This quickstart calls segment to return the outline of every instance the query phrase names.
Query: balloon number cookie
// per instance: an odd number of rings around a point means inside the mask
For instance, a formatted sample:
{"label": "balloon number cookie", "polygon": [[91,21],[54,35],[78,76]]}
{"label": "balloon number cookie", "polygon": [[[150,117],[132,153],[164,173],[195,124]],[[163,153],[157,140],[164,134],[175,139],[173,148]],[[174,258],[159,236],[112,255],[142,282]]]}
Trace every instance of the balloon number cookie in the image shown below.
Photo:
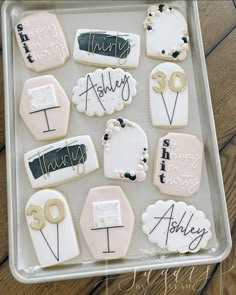
{"label": "balloon number cookie", "polygon": [[188,85],[186,75],[181,67],[174,63],[166,62],[168,63],[163,63],[155,67],[151,73],[149,85],[150,105],[151,114],[152,122],[154,126],[163,127],[182,127],[187,125],[188,119]]}
{"label": "balloon number cookie", "polygon": [[146,33],[146,50],[147,56],[159,59],[174,61],[179,61],[184,60],[187,56],[187,52],[189,48],[189,41],[187,23],[184,16],[177,10],[164,4],[160,4],[159,6],[152,6],[148,8],[147,16],[144,22],[144,26]]}
{"label": "balloon number cookie", "polygon": [[80,253],[76,234],[71,214],[66,200],[62,193],[58,191],[50,189],[39,191],[32,195],[32,196],[27,203],[25,213],[29,231],[37,257],[41,267],[46,267],[59,264],[78,256]]}

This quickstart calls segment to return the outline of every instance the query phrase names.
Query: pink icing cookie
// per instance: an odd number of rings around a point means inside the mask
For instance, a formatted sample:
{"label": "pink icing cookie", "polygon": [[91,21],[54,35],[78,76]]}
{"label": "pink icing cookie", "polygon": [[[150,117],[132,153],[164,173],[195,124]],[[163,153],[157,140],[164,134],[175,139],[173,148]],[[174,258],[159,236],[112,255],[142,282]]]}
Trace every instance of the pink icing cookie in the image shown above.
{"label": "pink icing cookie", "polygon": [[69,53],[65,37],[59,22],[57,18],[54,14],[46,12],[40,12],[22,18],[17,24],[15,28],[15,33],[18,45],[24,61],[28,68],[37,72],[41,72],[61,66],[65,63],[69,56]]}
{"label": "pink icing cookie", "polygon": [[134,215],[127,198],[122,190],[119,186],[104,186],[90,189],[88,196],[83,209],[80,221],[80,225],[85,239],[90,250],[95,259],[99,260],[110,259],[117,259],[125,256],[131,240],[134,224]]}
{"label": "pink icing cookie", "polygon": [[23,87],[20,105],[20,115],[31,132],[37,140],[50,140],[66,136],[70,110],[70,103],[68,97],[59,83],[52,75],[46,75],[28,79],[25,83]]}
{"label": "pink icing cookie", "polygon": [[159,143],[158,143],[156,160],[154,168],[154,184],[159,188],[161,192],[169,195],[190,197],[191,195],[199,190],[201,178],[203,154],[203,145],[196,136],[186,134],[168,133],[167,135],[159,139]]}

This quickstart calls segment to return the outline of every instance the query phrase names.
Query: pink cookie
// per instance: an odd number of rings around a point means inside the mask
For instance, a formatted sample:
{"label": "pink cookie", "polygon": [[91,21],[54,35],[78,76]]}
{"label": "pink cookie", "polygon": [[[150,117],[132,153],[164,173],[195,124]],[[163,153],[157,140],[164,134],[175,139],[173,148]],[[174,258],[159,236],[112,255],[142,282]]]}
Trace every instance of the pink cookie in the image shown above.
{"label": "pink cookie", "polygon": [[20,115],[31,132],[37,140],[50,140],[66,136],[70,110],[70,103],[68,97],[59,83],[52,75],[47,75],[28,79],[25,83],[23,87],[20,105]]}
{"label": "pink cookie", "polygon": [[198,140],[196,136],[186,134],[168,133],[167,135],[159,139],[156,161],[154,169],[154,184],[159,188],[162,193],[170,195],[190,197],[191,195],[199,190],[202,169],[203,151],[203,144]]}
{"label": "pink cookie", "polygon": [[40,12],[25,17],[20,20],[17,24],[15,28],[15,32],[18,45],[25,63],[28,68],[37,72],[46,71],[63,65],[69,57],[69,53],[65,37],[59,22],[57,18],[54,14],[46,12]]}
{"label": "pink cookie", "polygon": [[86,241],[91,252],[95,259],[99,260],[110,259],[117,259],[125,256],[129,246],[132,235],[134,224],[134,215],[129,203],[122,189],[118,186],[105,186],[103,187],[98,187],[90,190],[86,201],[83,210],[80,221],[80,225]]}

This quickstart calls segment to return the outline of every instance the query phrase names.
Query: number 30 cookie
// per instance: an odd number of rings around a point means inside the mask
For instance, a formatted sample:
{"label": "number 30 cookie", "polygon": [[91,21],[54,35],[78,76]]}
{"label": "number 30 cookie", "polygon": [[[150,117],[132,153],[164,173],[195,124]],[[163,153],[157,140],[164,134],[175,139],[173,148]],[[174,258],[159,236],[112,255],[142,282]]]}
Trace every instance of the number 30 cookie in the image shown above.
{"label": "number 30 cookie", "polygon": [[155,58],[175,61],[179,61],[184,60],[187,56],[187,52],[189,47],[188,42],[189,44],[188,30],[186,21],[183,15],[178,11],[174,9],[163,4],[158,5],[160,6],[153,6],[149,7],[148,11],[147,16],[144,22],[144,27],[146,31],[146,51],[148,56]]}

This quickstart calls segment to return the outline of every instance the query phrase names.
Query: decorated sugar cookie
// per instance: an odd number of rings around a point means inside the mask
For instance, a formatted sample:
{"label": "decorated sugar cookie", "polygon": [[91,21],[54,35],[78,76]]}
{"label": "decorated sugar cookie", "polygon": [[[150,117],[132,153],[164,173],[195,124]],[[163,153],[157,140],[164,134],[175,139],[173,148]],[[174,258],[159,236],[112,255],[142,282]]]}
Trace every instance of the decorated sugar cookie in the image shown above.
{"label": "decorated sugar cookie", "polygon": [[24,161],[26,169],[32,188],[37,188],[50,187],[79,178],[99,168],[98,160],[94,146],[90,136],[76,136],[78,137],[68,138],[64,140],[52,143],[48,145],[37,148],[28,152],[24,156]]}
{"label": "decorated sugar cookie", "polygon": [[134,215],[127,198],[122,189],[118,186],[104,186],[90,189],[89,193],[84,206],[80,220],[80,224],[84,237],[91,252],[95,259],[100,260],[118,259],[125,256],[131,240],[134,224]]}
{"label": "decorated sugar cookie", "polygon": [[146,135],[142,128],[137,124],[126,119],[119,118],[117,119],[112,119],[107,122],[105,132],[102,138],[102,143],[104,147],[104,171],[105,177],[109,178],[132,181],[136,181],[140,182],[145,180],[148,167],[148,161],[149,157],[148,152],[148,143]]}
{"label": "decorated sugar cookie", "polygon": [[158,201],[154,204],[148,206],[142,217],[142,221],[143,225],[142,228],[145,234],[147,234],[149,241],[158,245],[158,247],[166,249],[171,252],[178,252],[183,253],[190,252],[194,253],[207,247],[207,244],[212,235],[210,228],[211,226],[210,221],[205,216],[203,212],[198,210],[193,206],[189,206],[183,202],[176,202],[172,200],[166,201]]}
{"label": "decorated sugar cookie", "polygon": [[64,137],[67,132],[70,109],[70,102],[65,92],[57,80],[51,75],[45,75],[28,79],[23,86],[20,105],[20,113],[26,125],[37,140],[49,140]]}
{"label": "decorated sugar cookie", "polygon": [[74,46],[74,53],[73,57],[76,62],[95,65],[129,68],[135,68],[138,66],[140,54],[140,39],[139,35],[128,33],[98,30],[84,29],[79,29],[76,34]]}
{"label": "decorated sugar cookie", "polygon": [[80,78],[77,82],[77,86],[73,90],[73,94],[72,102],[76,105],[76,109],[80,112],[84,112],[87,116],[101,116],[105,115],[112,114],[116,111],[122,110],[126,105],[130,104],[137,91],[136,88],[137,83],[130,73],[125,72],[121,69],[116,69],[106,68],[105,70],[99,69],[92,73],[87,74],[84,78]]}
{"label": "decorated sugar cookie", "polygon": [[189,197],[199,190],[202,170],[203,152],[203,145],[196,136],[186,134],[168,133],[167,135],[159,139],[154,171],[154,184],[160,189],[161,193],[177,196],[184,196]]}
{"label": "decorated sugar cookie", "polygon": [[49,70],[63,65],[69,57],[69,53],[65,37],[59,22],[55,14],[50,13],[46,12],[41,12],[29,15],[20,19],[15,28],[15,33],[18,45],[22,56],[25,63],[28,68],[36,72],[40,72]]}
{"label": "decorated sugar cookie", "polygon": [[184,16],[177,10],[164,4],[161,4],[157,6],[152,6],[148,8],[147,16],[144,22],[144,26],[146,33],[146,50],[147,56],[155,58],[175,61],[179,61],[184,60],[187,56],[187,52],[189,48],[189,39],[188,32],[187,23]]}
{"label": "decorated sugar cookie", "polygon": [[76,234],[71,214],[66,199],[63,194],[56,190],[46,189],[34,193],[27,203],[25,211],[28,228],[39,263],[41,267],[47,267],[62,263],[75,257],[77,257],[80,253]]}
{"label": "decorated sugar cookie", "polygon": [[188,87],[186,75],[182,68],[176,64],[171,62],[167,62],[159,65],[155,67],[151,73],[149,85],[150,105],[152,124],[159,127],[182,127],[187,125],[188,119]]}

